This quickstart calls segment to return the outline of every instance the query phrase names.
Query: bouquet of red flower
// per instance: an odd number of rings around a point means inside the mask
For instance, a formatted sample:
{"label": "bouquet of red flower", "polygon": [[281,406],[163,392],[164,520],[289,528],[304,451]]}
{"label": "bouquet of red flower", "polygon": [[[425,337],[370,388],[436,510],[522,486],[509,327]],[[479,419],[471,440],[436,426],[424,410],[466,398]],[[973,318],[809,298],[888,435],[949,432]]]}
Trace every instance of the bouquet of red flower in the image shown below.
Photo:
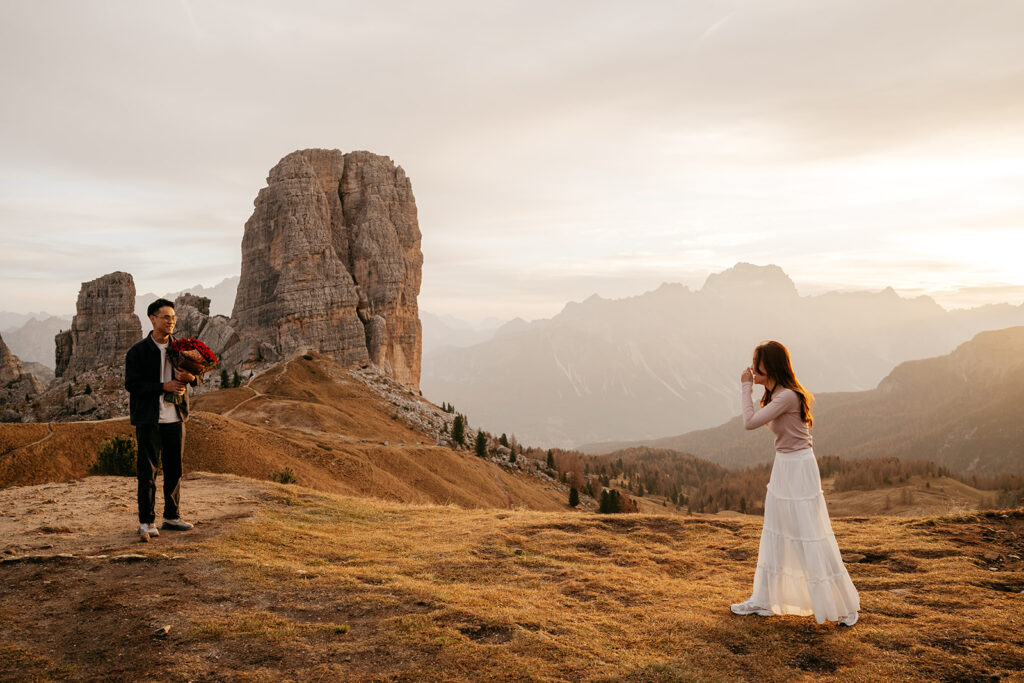
{"label": "bouquet of red flower", "polygon": [[[198,376],[216,367],[218,363],[216,355],[202,342],[193,338],[174,340],[169,343],[167,353],[173,367],[177,369],[186,371]],[[164,401],[176,404],[182,403],[183,399],[181,395],[170,392],[164,392]]]}

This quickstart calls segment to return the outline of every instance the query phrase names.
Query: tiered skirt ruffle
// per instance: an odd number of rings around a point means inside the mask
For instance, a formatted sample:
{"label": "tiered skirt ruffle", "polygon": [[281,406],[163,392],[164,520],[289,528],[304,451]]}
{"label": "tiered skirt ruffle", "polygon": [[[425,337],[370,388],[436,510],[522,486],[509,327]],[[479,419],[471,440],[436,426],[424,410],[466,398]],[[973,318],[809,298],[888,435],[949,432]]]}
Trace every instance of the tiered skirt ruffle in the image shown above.
{"label": "tiered skirt ruffle", "polygon": [[764,521],[751,601],[777,614],[814,615],[817,622],[835,621],[860,610],[859,596],[845,567],[831,526],[821,485],[818,467],[812,448],[790,453],[776,453],[765,501]]}

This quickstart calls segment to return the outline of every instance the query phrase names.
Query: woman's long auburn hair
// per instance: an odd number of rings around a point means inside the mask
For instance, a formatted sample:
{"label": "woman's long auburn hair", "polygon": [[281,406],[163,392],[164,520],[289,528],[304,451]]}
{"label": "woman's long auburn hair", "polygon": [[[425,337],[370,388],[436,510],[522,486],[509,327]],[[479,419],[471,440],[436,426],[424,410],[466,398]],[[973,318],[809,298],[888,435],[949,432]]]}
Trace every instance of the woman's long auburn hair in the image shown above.
{"label": "woman's long auburn hair", "polygon": [[[754,369],[763,366],[766,377],[775,381],[777,387],[783,387],[793,390],[800,398],[802,419],[809,427],[813,426],[813,417],[811,411],[811,404],[815,401],[812,393],[805,389],[796,377],[792,365],[790,354],[784,345],[776,341],[768,341],[762,343],[755,348],[753,358]],[[766,389],[761,401],[762,408],[771,401],[773,392]]]}

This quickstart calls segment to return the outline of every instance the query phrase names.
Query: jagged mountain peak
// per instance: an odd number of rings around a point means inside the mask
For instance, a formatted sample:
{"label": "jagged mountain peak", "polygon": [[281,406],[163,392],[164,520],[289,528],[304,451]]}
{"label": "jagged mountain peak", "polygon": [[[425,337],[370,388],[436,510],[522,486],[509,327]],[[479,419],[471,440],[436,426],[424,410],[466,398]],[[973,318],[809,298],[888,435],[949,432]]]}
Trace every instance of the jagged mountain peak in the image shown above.
{"label": "jagged mountain peak", "polygon": [[700,291],[706,294],[727,295],[750,294],[755,295],[798,296],[798,292],[793,282],[780,266],[772,264],[761,266],[740,261],[734,266],[719,273],[709,275]]}

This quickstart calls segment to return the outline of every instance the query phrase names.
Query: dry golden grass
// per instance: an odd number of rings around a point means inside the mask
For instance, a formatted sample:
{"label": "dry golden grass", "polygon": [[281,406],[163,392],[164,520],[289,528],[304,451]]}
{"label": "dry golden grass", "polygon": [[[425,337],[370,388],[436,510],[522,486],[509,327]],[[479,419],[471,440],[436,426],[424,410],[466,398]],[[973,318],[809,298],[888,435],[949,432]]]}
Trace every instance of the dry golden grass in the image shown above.
{"label": "dry golden grass", "polygon": [[[633,681],[746,680],[987,680],[1019,677],[1024,658],[1020,611],[1024,587],[1024,512],[925,519],[851,518],[833,521],[842,550],[866,556],[849,567],[864,606],[860,623],[850,630],[800,617],[735,617],[727,604],[748,597],[760,527],[758,519],[465,509],[451,506],[414,505],[331,495],[299,487],[254,482],[261,490],[255,516],[182,534],[164,533],[157,543],[133,547],[149,559],[135,565],[55,558],[50,564],[0,564],[0,678],[47,678],[191,680],[621,680]],[[165,623],[173,629],[158,640],[151,633]]]}
{"label": "dry golden grass", "polygon": [[[472,511],[449,507],[401,505],[308,493],[289,494],[235,534],[212,542],[210,550],[226,562],[239,583],[272,598],[264,609],[205,615],[189,635],[194,644],[228,641],[299,649],[312,659],[288,662],[298,679],[314,675],[318,668],[348,677],[406,680],[485,679],[528,680],[784,680],[840,677],[845,680],[975,680],[1019,671],[1024,664],[1020,611],[1024,582],[1019,561],[1005,559],[1022,551],[1022,512],[1006,517],[922,521],[886,518],[835,520],[835,527],[843,552],[865,554],[866,561],[849,566],[863,602],[862,622],[850,630],[797,617],[734,617],[727,604],[748,597],[760,526],[756,521],[633,515],[611,517],[522,511]],[[1005,561],[985,564],[981,552],[999,551]]]}
{"label": "dry golden grass", "polygon": [[979,490],[949,477],[930,478],[914,476],[904,483],[867,491],[861,490],[835,492],[832,487],[834,478],[822,481],[830,514],[837,516],[864,515],[877,515],[914,517],[944,515],[992,508],[997,502],[999,492]]}
{"label": "dry golden grass", "polygon": [[81,478],[95,461],[101,444],[108,438],[118,435],[134,435],[134,429],[126,418],[94,422],[0,424],[0,481],[0,487],[30,485]]}

